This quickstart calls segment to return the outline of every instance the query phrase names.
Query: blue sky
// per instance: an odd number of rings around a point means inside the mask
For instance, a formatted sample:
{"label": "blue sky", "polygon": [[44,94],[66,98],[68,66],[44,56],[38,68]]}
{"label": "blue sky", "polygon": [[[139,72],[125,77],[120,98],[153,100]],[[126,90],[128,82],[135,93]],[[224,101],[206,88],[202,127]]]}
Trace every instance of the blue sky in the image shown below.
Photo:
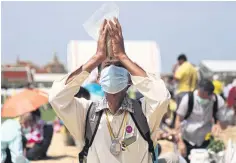
{"label": "blue sky", "polygon": [[[177,55],[182,52],[186,53],[190,61],[197,64],[204,59],[236,59],[236,2],[116,2],[120,9],[120,21],[123,27],[123,34],[126,40],[154,40],[159,44],[161,52],[162,62],[162,70],[170,73],[172,65],[176,62]],[[68,42],[73,39],[80,40],[92,40],[81,26],[91,15],[94,11],[100,7],[104,2],[8,2],[4,1],[2,5],[2,63],[14,63],[18,55],[23,60],[30,60],[39,65],[45,64],[51,60],[53,56],[53,52],[58,52],[59,59],[65,64],[67,64],[66,55]]]}

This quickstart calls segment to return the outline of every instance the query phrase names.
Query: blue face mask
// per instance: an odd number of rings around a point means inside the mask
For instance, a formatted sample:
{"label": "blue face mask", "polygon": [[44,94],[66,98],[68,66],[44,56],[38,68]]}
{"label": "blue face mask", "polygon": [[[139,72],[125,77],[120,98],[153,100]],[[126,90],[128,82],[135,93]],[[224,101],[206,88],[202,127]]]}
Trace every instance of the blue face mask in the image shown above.
{"label": "blue face mask", "polygon": [[100,78],[100,84],[104,92],[112,94],[115,94],[121,91],[127,87],[128,85],[128,76],[129,74],[127,70],[121,67],[113,66],[115,65],[110,65],[102,70]]}
{"label": "blue face mask", "polygon": [[197,97],[197,101],[202,105],[207,105],[211,102],[210,101],[209,99],[204,99],[198,96]]}

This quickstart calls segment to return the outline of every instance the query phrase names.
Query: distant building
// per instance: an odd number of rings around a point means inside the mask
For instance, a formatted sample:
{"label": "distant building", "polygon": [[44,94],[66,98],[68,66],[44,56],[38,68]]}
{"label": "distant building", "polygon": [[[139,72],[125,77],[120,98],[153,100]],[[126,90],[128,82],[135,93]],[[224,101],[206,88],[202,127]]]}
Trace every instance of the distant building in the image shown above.
{"label": "distant building", "polygon": [[59,60],[55,52],[54,56],[53,61],[44,66],[44,69],[49,73],[66,73],[66,70],[63,64],[59,62]]}
{"label": "distant building", "polygon": [[15,67],[1,66],[1,87],[4,88],[19,88],[27,86],[28,84],[33,82],[33,73],[29,67]]}
{"label": "distant building", "polygon": [[24,61],[19,59],[19,57],[18,56],[15,64],[7,64],[3,66],[7,67],[28,67],[30,69],[34,70],[35,73],[65,73],[67,72],[63,64],[61,63],[60,62],[56,54],[55,52],[54,55],[53,60],[44,66],[41,67],[35,64],[30,61]]}
{"label": "distant building", "polygon": [[199,66],[199,70],[201,74],[204,78],[211,78],[214,74],[218,74],[221,78],[223,80],[228,80],[230,78],[236,78],[236,60],[202,60]]}
{"label": "distant building", "polygon": [[[2,88],[15,88],[24,87],[28,85],[30,83],[34,84],[36,86],[40,85],[46,87],[51,87],[53,81],[58,78],[55,76],[62,76],[59,74],[65,74],[66,70],[63,64],[59,62],[59,60],[55,52],[52,62],[51,62],[45,66],[40,67],[30,61],[26,61],[20,60],[18,56],[15,64],[8,64],[2,65],[1,75],[2,79],[1,77],[2,85],[1,83]],[[36,76],[36,80],[34,80],[35,75]]]}

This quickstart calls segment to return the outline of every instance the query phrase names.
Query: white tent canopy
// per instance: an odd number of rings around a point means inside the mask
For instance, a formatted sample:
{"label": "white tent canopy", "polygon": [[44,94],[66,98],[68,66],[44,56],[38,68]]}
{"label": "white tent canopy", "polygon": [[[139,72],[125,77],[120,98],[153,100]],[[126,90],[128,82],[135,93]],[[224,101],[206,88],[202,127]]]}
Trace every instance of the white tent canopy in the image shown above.
{"label": "white tent canopy", "polygon": [[215,72],[236,72],[236,60],[204,60],[200,63],[209,69],[210,71]]}
{"label": "white tent canopy", "polygon": [[202,60],[200,64],[200,72],[204,75],[202,76],[208,77],[212,76],[214,74],[218,74],[222,76],[222,77],[231,76],[236,76],[236,60]]}
{"label": "white tent canopy", "polygon": [[[125,49],[127,54],[131,60],[132,60],[140,66],[146,71],[152,73],[156,73],[154,74],[160,75],[161,69],[161,60],[159,48],[155,41],[125,41]],[[80,41],[74,40],[69,42],[68,47],[68,52],[67,56],[68,62],[68,71],[70,72],[74,70],[79,67],[86,62],[95,54],[97,47],[97,43],[94,41]],[[94,78],[94,74],[97,74],[96,69],[91,76],[89,77]]]}

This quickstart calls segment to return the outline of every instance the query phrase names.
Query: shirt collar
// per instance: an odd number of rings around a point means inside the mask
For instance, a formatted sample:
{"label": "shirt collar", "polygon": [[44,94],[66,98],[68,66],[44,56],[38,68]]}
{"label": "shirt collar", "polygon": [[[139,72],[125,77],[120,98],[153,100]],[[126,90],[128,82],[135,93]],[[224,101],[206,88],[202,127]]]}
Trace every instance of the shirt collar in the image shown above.
{"label": "shirt collar", "polygon": [[[119,107],[119,111],[127,111],[133,113],[134,113],[133,105],[132,100],[128,97],[127,93],[126,96],[125,96],[120,108]],[[102,110],[107,109],[109,108],[108,103],[105,97],[104,98],[99,101],[98,101],[95,112],[98,112]]]}

